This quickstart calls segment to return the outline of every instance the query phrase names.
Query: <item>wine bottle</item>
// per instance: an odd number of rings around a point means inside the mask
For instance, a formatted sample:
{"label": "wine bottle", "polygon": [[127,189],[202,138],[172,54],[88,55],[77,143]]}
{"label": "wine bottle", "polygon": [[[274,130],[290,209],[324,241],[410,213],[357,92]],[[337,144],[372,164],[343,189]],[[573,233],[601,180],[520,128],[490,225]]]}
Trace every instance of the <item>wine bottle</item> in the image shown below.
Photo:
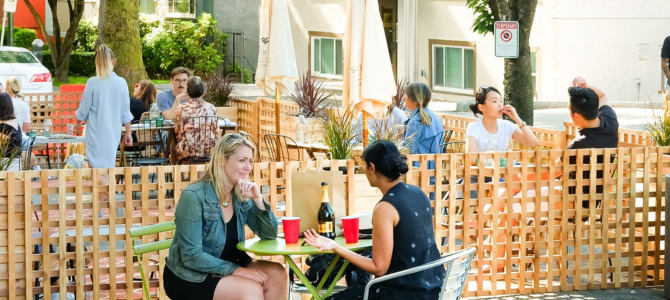
{"label": "wine bottle", "polygon": [[335,225],[335,217],[334,212],[330,204],[328,194],[328,186],[327,182],[322,182],[322,201],[318,213],[318,230],[319,234],[323,236],[331,239],[335,239],[334,223]]}

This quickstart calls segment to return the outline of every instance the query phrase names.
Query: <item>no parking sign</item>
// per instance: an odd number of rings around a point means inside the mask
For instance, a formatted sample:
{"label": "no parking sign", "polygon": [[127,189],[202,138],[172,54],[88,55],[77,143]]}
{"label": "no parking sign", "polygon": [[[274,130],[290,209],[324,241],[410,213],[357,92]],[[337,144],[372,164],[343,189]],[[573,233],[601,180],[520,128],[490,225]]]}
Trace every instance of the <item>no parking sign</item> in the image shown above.
{"label": "no parking sign", "polygon": [[519,29],[518,31],[519,26],[518,22],[503,21],[495,22],[495,28],[494,32],[495,38],[495,57],[512,58],[517,58],[519,53],[519,38],[518,40]]}

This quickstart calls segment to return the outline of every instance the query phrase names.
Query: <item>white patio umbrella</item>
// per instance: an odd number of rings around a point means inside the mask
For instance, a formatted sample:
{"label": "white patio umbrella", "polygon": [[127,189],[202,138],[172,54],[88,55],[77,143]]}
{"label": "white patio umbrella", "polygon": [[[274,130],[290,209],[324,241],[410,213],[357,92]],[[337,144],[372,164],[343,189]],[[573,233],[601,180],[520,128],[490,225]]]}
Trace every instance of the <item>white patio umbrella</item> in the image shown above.
{"label": "white patio umbrella", "polygon": [[377,0],[347,0],[347,20],[343,43],[344,51],[344,68],[343,81],[343,107],[352,104],[357,105],[363,114],[363,136],[364,148],[368,142],[368,136],[367,115],[379,116],[387,106],[391,104],[392,98],[396,93],[396,87],[391,62]]}
{"label": "white patio umbrella", "polygon": [[288,10],[287,4],[287,0],[263,0],[261,7],[259,54],[256,76],[256,85],[268,95],[275,94],[276,134],[280,133],[279,99],[281,95],[291,94],[295,88],[294,83],[299,77],[296,61]]}

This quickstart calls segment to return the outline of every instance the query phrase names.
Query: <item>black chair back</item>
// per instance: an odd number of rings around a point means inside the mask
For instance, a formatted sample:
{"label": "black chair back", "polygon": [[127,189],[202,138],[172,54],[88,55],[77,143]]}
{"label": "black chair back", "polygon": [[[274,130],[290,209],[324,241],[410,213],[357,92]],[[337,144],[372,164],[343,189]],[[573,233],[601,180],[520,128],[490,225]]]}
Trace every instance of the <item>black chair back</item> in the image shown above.
{"label": "black chair back", "polygon": [[138,128],[133,131],[133,146],[124,148],[125,154],[131,165],[141,166],[158,165],[166,165],[168,161],[166,137],[167,135],[167,130],[163,130],[162,127],[157,127],[155,122],[149,123],[138,123]]}
{"label": "black chair back", "polygon": [[446,153],[446,146],[449,141],[452,134],[453,134],[453,130],[448,129],[450,130],[445,130],[435,136],[431,142],[430,148],[431,150],[436,149],[436,153]]}
{"label": "black chair back", "polygon": [[[263,138],[271,162],[278,162],[302,160],[302,154],[298,147],[296,142],[291,138],[287,136],[283,135],[273,134],[266,134]],[[292,156],[289,146],[293,145],[296,150],[297,154]]]}
{"label": "black chair back", "polygon": [[259,145],[253,137],[249,134],[245,132],[240,130],[239,133],[252,143],[255,147],[256,156],[255,154],[255,156],[256,162],[260,162],[260,150]]}

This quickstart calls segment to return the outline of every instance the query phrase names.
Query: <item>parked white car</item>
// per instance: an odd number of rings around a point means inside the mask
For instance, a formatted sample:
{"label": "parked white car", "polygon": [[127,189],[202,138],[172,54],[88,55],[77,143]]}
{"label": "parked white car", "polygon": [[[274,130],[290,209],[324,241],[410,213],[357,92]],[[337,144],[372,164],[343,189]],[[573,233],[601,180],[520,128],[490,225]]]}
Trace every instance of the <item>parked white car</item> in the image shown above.
{"label": "parked white car", "polygon": [[9,77],[16,76],[21,83],[22,87],[21,91],[23,94],[36,93],[53,93],[53,85],[51,73],[47,68],[43,66],[34,54],[25,48],[13,47],[0,47],[0,82],[3,87],[3,92],[6,87],[6,81]]}

